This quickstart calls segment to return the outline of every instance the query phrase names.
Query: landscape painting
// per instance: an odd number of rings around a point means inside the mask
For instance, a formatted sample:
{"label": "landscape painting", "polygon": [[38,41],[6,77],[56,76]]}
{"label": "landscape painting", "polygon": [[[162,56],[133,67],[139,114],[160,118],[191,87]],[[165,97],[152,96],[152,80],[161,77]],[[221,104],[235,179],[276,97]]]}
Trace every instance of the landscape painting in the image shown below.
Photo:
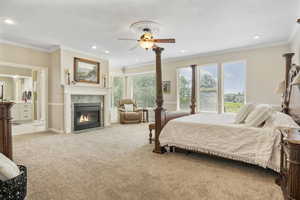
{"label": "landscape painting", "polygon": [[99,84],[100,63],[98,62],[93,61],[85,59],[79,58],[74,58],[74,80],[77,82],[81,82],[90,83]]}

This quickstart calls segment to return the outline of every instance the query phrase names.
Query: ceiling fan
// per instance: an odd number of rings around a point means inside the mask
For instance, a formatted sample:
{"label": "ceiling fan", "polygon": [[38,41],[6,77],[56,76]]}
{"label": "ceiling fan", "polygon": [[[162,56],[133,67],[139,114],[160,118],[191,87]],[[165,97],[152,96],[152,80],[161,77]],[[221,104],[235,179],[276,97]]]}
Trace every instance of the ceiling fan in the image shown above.
{"label": "ceiling fan", "polygon": [[147,50],[156,47],[156,43],[174,43],[176,42],[175,39],[171,38],[167,39],[156,39],[154,38],[150,28],[145,28],[141,31],[143,31],[143,34],[141,35],[139,39],[133,39],[123,38],[119,38],[119,40],[125,40],[136,41],[139,43],[132,48],[128,50],[133,50],[139,46],[139,45],[143,48]]}

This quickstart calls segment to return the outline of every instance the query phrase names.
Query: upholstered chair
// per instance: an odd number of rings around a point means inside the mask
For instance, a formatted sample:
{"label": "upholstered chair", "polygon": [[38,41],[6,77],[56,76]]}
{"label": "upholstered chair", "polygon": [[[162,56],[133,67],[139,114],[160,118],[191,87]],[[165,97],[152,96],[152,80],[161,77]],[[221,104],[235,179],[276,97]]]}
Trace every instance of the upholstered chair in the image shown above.
{"label": "upholstered chair", "polygon": [[[143,115],[142,111],[143,110],[138,108],[135,100],[129,99],[123,99],[119,101],[119,107],[118,105],[119,115],[120,122],[121,124],[136,123],[140,123],[142,120],[142,115]],[[125,104],[129,105],[132,104],[133,106],[133,111],[129,111],[129,112],[125,110]]]}

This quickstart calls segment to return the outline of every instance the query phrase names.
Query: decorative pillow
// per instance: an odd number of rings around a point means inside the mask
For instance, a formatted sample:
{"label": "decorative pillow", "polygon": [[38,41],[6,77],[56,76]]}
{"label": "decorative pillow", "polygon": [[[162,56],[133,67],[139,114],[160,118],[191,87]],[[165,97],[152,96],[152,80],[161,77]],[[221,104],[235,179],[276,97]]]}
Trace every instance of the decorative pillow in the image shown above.
{"label": "decorative pillow", "polygon": [[296,128],[300,128],[298,124],[292,119],[292,117],[284,113],[275,111],[268,120],[267,119],[264,125],[264,128],[272,128],[272,129],[281,127]]}
{"label": "decorative pillow", "polygon": [[4,155],[1,152],[0,154],[0,179],[3,181],[5,181],[13,178],[19,175],[20,173],[20,171],[17,165],[9,159]]}
{"label": "decorative pillow", "polygon": [[268,118],[270,118],[273,112],[273,111],[270,105],[264,104],[259,104],[261,105],[257,105],[253,111],[248,115],[245,121],[245,124],[249,126],[258,127],[264,123]]}
{"label": "decorative pillow", "polygon": [[240,109],[235,118],[235,123],[238,124],[243,123],[247,117],[255,108],[255,104],[251,103],[249,103],[245,105]]}
{"label": "decorative pillow", "polygon": [[133,106],[133,104],[124,104],[125,112],[133,112],[134,111]]}

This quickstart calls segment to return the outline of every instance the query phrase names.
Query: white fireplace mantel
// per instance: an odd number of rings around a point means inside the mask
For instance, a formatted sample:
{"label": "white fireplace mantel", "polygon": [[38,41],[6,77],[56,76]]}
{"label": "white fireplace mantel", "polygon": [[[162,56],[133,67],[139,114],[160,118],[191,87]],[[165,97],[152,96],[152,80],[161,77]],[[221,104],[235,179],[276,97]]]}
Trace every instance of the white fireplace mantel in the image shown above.
{"label": "white fireplace mantel", "polygon": [[74,95],[99,95],[104,96],[104,126],[109,126],[110,124],[110,112],[109,114],[110,106],[110,91],[112,91],[108,88],[102,88],[94,86],[87,86],[65,85],[64,88],[64,115],[65,133],[71,133],[72,131],[72,118],[71,120],[72,114],[72,107],[71,96]]}

